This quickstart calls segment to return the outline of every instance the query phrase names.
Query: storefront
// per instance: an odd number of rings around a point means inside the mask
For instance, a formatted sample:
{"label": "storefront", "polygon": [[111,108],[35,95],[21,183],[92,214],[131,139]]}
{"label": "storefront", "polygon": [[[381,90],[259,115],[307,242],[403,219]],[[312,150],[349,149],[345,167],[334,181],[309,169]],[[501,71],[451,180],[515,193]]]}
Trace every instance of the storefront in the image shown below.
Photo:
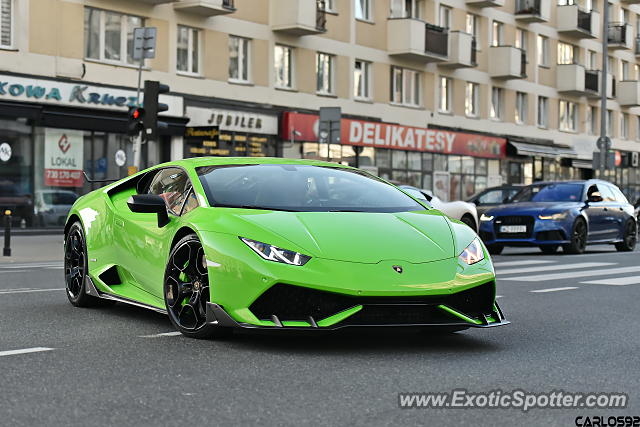
{"label": "storefront", "polygon": [[284,112],[280,135],[283,142],[283,157],[320,159],[339,162],[370,171],[386,179],[432,191],[443,200],[466,199],[487,187],[501,184],[500,159],[505,158],[507,141],[503,138],[460,132],[416,127],[346,118],[341,120],[341,144],[326,144],[318,142],[318,115],[291,112]]}
{"label": "storefront", "polygon": [[[0,74],[0,208],[13,210],[16,224],[27,227],[59,227],[74,200],[79,196],[101,186],[86,182],[83,177],[83,170],[93,179],[115,179],[127,176],[133,163],[133,140],[126,135],[128,107],[136,103],[136,90],[75,83],[65,81]],[[184,134],[184,124],[182,98],[162,95],[161,101],[170,106],[165,119],[170,128],[159,141],[142,145],[141,168],[169,160],[172,137]]]}
{"label": "storefront", "polygon": [[563,145],[555,144],[551,141],[533,141],[510,137],[507,149],[507,157],[503,163],[503,174],[506,178],[506,182],[510,184],[531,184],[531,182],[579,179],[586,179],[591,178],[591,162],[578,159],[578,155],[573,148]]}
{"label": "storefront", "polygon": [[274,113],[270,114],[238,110],[231,110],[213,107],[191,106],[187,105],[186,113],[190,120],[184,135],[184,158],[203,156],[273,157],[278,155],[277,143],[278,125],[278,116]]}

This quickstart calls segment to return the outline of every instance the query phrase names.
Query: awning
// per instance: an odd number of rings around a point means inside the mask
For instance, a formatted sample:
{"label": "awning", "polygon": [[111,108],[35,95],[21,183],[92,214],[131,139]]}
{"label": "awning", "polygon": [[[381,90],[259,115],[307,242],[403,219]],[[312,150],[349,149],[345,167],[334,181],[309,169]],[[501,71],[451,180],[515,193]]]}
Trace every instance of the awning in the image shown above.
{"label": "awning", "polygon": [[582,160],[572,159],[571,162],[571,166],[577,168],[588,169],[592,169],[593,165],[592,161]]}
{"label": "awning", "polygon": [[574,149],[567,147],[563,147],[547,145],[540,145],[521,142],[515,142],[510,140],[509,142],[516,150],[518,155],[552,158],[562,157],[569,158],[574,158],[578,156]]}

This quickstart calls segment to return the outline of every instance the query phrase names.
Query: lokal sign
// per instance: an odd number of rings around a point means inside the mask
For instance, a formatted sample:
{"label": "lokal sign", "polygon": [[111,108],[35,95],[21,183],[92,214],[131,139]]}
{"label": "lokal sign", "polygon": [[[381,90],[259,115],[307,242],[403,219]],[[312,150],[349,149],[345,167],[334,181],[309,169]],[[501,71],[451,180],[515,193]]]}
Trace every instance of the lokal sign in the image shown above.
{"label": "lokal sign", "polygon": [[83,131],[45,128],[44,176],[44,185],[58,187],[81,187],[83,184],[82,167],[83,163]]}
{"label": "lokal sign", "polygon": [[[342,119],[341,142],[346,145],[363,146],[451,154],[465,155],[489,158],[503,158],[506,154],[506,139],[504,138],[436,129],[414,127],[394,124],[347,119]],[[285,112],[280,137],[289,141],[292,136],[298,141],[318,141],[318,127],[319,117],[316,115]]]}

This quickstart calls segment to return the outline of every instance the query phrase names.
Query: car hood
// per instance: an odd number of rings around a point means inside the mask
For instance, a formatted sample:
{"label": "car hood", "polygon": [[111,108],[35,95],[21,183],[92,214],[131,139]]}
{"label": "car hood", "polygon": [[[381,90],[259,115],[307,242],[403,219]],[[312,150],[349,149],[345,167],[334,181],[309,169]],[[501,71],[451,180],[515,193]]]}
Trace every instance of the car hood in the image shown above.
{"label": "car hood", "polygon": [[455,246],[448,220],[440,213],[434,210],[414,212],[388,213],[334,212],[296,212],[262,211],[239,209],[225,209],[226,215],[222,213],[220,208],[208,208],[216,211],[213,215],[216,219],[207,222],[209,230],[236,234],[240,236],[280,246],[286,249],[301,251],[311,256],[320,258],[365,263],[377,263],[384,260],[400,260],[413,263],[420,263],[452,258],[455,254]]}
{"label": "car hood", "polygon": [[519,202],[515,203],[505,204],[490,208],[486,213],[486,215],[496,216],[511,215],[530,215],[547,214],[565,211],[570,209],[574,209],[581,206],[581,203],[573,202]]}

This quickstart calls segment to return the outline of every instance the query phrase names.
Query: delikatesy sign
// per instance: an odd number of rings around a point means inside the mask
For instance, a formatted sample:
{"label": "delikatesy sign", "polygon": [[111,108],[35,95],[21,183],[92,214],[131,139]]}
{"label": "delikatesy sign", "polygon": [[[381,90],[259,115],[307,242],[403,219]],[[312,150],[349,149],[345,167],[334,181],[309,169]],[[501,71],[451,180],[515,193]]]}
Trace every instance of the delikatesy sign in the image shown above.
{"label": "delikatesy sign", "polygon": [[[503,158],[506,154],[506,138],[435,129],[406,126],[395,124],[347,119],[342,119],[342,131],[341,138],[342,144],[383,148],[451,154],[466,155],[489,158]],[[293,137],[296,141],[318,141],[318,123],[319,119],[317,115],[288,112],[284,115],[281,138],[289,140]]]}
{"label": "delikatesy sign", "polygon": [[83,184],[82,169],[83,161],[83,131],[45,128],[44,178],[44,185],[56,187],[81,187]]}

